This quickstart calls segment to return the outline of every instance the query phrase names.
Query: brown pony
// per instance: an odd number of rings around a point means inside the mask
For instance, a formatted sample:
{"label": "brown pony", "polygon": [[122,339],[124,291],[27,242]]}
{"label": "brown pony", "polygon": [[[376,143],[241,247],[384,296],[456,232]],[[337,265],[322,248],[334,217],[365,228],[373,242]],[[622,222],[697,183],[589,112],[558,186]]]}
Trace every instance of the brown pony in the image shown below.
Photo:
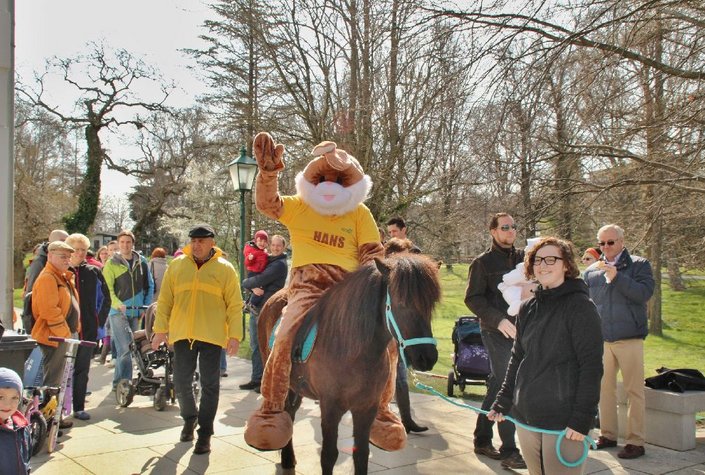
{"label": "brown pony", "polygon": [[[321,468],[323,474],[332,474],[338,456],[337,443],[339,422],[346,411],[351,411],[353,418],[354,444],[353,459],[356,474],[366,474],[368,469],[370,427],[375,417],[382,392],[389,376],[390,364],[387,349],[392,341],[393,333],[388,327],[386,305],[388,294],[391,299],[391,312],[404,340],[432,336],[431,319],[433,309],[441,295],[436,262],[419,254],[401,253],[362,267],[328,290],[310,311],[303,326],[315,321],[318,326],[316,343],[306,363],[293,362],[286,408],[293,421],[303,396],[320,401],[322,436]],[[273,327],[286,303],[286,293],[284,289],[268,300],[259,317],[258,336],[264,362],[268,355],[268,344]],[[421,371],[429,371],[437,361],[438,355],[435,344],[423,343],[404,348],[407,364]],[[293,469],[296,463],[292,440],[282,449],[281,464],[284,469]]]}

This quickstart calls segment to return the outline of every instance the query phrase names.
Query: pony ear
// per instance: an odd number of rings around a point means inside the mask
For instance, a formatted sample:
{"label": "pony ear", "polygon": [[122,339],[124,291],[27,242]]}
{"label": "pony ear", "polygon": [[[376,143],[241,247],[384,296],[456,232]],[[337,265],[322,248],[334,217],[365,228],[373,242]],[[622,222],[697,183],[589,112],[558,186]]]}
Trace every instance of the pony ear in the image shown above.
{"label": "pony ear", "polygon": [[385,280],[389,280],[389,277],[392,269],[383,260],[378,257],[374,257],[375,264],[378,270],[382,275]]}

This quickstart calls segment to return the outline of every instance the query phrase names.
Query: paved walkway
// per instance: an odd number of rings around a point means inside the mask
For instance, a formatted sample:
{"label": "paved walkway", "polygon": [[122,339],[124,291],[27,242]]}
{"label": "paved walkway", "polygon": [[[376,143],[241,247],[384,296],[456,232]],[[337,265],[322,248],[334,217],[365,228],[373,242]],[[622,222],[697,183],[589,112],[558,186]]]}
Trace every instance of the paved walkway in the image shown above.
{"label": "paved walkway", "polygon": [[[192,452],[193,443],[178,442],[182,422],[175,405],[160,413],[154,410],[149,396],[137,396],[129,408],[118,408],[111,390],[112,369],[93,363],[89,388],[93,391],[86,406],[93,418],[86,422],[75,420],[73,426],[59,441],[58,451],[50,455],[43,452],[33,459],[33,474],[101,474],[192,474],[217,473],[261,475],[286,473],[278,464],[279,452],[259,452],[246,445],[243,439],[244,424],[251,411],[258,405],[258,393],[238,390],[237,385],[248,380],[250,363],[237,358],[229,358],[229,377],[223,379],[211,454],[195,456]],[[423,474],[475,474],[512,473],[501,468],[500,462],[477,456],[472,452],[471,434],[475,424],[475,413],[452,405],[428,395],[412,394],[412,405],[419,421],[432,427],[428,432],[410,436],[405,450],[389,454],[372,447],[369,472],[390,475]],[[616,457],[617,449],[590,453],[585,473],[598,474],[705,474],[705,430],[700,430],[697,449],[686,452],[679,452],[647,445],[647,456],[631,461],[622,461]],[[320,474],[319,458],[321,437],[318,406],[312,401],[306,400],[297,414],[294,439],[298,463],[295,474]],[[341,423],[339,444],[340,454],[334,473],[347,474],[354,472],[351,454],[352,442],[352,419],[348,413]]]}

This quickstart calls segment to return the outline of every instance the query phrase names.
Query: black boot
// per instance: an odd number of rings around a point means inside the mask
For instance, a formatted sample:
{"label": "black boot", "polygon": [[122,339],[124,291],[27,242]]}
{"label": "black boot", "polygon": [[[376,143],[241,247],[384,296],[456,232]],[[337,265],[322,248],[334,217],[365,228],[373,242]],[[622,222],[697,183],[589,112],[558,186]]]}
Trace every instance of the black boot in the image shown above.
{"label": "black boot", "polygon": [[419,426],[413,419],[411,415],[409,394],[408,385],[403,381],[397,380],[396,389],[396,394],[395,396],[401,419],[407,433],[412,432],[423,432],[428,430],[428,427],[424,426]]}
{"label": "black boot", "polygon": [[192,418],[194,419],[185,420],[183,428],[180,437],[180,442],[188,442],[194,440],[194,434],[195,428],[197,424],[197,418]]}
{"label": "black boot", "polygon": [[203,454],[207,453],[211,451],[210,442],[211,436],[199,436],[194,447],[194,454]]}

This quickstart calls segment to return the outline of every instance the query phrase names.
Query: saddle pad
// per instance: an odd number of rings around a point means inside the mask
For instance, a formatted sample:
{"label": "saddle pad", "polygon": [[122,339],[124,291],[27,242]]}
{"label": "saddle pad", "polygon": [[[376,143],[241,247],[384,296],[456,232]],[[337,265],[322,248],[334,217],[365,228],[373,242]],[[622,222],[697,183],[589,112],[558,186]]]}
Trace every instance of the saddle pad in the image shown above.
{"label": "saddle pad", "polygon": [[[294,346],[292,350],[292,362],[302,363],[306,362],[310,356],[313,349],[317,334],[317,323],[314,323],[311,327],[309,332],[305,336],[303,340],[303,344],[299,346]],[[275,324],[269,339],[268,345],[270,350],[274,348],[276,332],[281,322],[281,316]]]}

